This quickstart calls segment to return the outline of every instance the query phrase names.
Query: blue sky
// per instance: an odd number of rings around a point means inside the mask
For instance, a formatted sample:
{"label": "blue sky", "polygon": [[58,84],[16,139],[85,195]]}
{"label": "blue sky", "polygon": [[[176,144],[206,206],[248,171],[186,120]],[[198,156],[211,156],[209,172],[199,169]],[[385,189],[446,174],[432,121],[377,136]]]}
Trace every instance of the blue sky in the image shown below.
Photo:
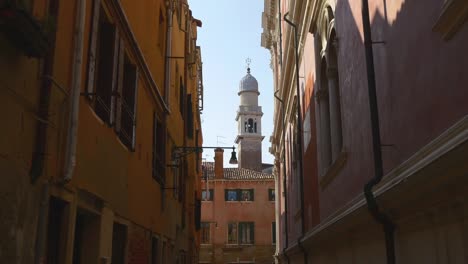
{"label": "blue sky", "polygon": [[[240,79],[246,74],[246,57],[251,59],[251,74],[258,80],[260,93],[259,104],[262,108],[264,114],[262,118],[262,133],[265,137],[262,143],[262,159],[264,163],[273,163],[273,156],[267,151],[270,146],[269,138],[272,132],[273,120],[273,84],[272,71],[270,67],[270,55],[268,50],[260,46],[261,32],[261,16],[263,9],[263,0],[188,0],[193,16],[202,21],[202,28],[198,28],[198,38],[197,42],[201,49],[203,65],[204,93],[204,109],[201,116],[204,146],[232,146],[237,135],[237,124],[235,119],[240,100],[237,94]],[[210,148],[203,151],[203,156],[208,161],[213,161],[214,153]],[[224,160],[225,166],[229,165],[230,150],[225,150]]]}

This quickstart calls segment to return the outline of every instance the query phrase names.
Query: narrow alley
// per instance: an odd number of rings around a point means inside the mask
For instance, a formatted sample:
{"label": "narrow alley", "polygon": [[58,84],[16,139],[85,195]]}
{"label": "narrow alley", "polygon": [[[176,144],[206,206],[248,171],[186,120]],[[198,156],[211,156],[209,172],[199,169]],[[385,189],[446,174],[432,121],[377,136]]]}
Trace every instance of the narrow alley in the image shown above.
{"label": "narrow alley", "polygon": [[233,0],[0,0],[0,118],[3,122],[0,137],[0,264],[381,264],[468,264],[468,0]]}

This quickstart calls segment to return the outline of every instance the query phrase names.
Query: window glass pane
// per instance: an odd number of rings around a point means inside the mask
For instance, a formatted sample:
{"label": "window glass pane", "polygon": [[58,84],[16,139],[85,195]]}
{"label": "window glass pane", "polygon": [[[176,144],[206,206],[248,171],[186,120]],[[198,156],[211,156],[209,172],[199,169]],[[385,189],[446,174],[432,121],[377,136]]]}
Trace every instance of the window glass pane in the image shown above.
{"label": "window glass pane", "polygon": [[239,243],[242,244],[253,244],[254,238],[254,226],[252,222],[240,222],[239,225]]}
{"label": "window glass pane", "polygon": [[269,201],[275,201],[275,190],[273,189],[269,189],[268,191]]}
{"label": "window glass pane", "polygon": [[207,193],[207,190],[202,190],[202,200],[205,201],[213,201],[214,195],[213,197],[214,192],[213,189],[209,189]]}
{"label": "window glass pane", "polygon": [[253,190],[249,190],[251,189],[247,190],[241,190],[241,201],[252,201],[253,199]]}
{"label": "window glass pane", "polygon": [[206,222],[202,222],[201,225],[201,242],[202,244],[206,244],[210,243],[210,223]]}
{"label": "window glass pane", "polygon": [[227,190],[227,197],[228,201],[238,201],[237,192],[236,190]]}
{"label": "window glass pane", "polygon": [[229,223],[228,226],[228,244],[237,244],[237,223]]}

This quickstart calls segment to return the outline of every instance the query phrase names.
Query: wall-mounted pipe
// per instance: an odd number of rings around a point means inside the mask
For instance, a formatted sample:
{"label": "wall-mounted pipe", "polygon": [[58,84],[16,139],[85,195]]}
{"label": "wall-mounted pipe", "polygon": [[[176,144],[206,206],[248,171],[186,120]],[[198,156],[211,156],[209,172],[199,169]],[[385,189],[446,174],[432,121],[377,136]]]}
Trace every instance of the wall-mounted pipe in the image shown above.
{"label": "wall-mounted pipe", "polygon": [[84,47],[84,33],[86,9],[86,0],[78,0],[76,6],[76,20],[74,34],[74,48],[72,68],[72,76],[70,108],[68,126],[68,134],[65,153],[64,170],[64,181],[67,182],[72,179],[73,174],[76,163],[76,157],[77,135],[78,128],[79,106],[81,86],[82,76],[82,71]]}
{"label": "wall-mounted pipe", "polygon": [[283,256],[285,256],[287,263],[288,264],[290,263],[290,259],[286,252],[286,246],[283,250]]}
{"label": "wall-mounted pipe", "polygon": [[37,228],[37,232],[35,245],[34,264],[38,264],[42,263],[44,258],[45,252],[45,243],[47,235],[47,219],[49,208],[49,182],[45,182],[42,187],[40,202],[38,219]]}
{"label": "wall-mounted pipe", "polygon": [[362,13],[364,40],[366,61],[368,88],[369,101],[372,135],[372,140],[374,163],[374,170],[375,176],[368,182],[364,185],[364,193],[369,211],[376,221],[382,225],[384,230],[387,259],[387,264],[395,264],[395,259],[394,236],[395,225],[388,216],[381,212],[378,205],[372,190],[372,188],[380,182],[383,176],[383,171],[380,136],[380,129],[376,90],[376,86],[374,62],[372,43],[371,28],[369,14],[368,0],[362,0]]}
{"label": "wall-mounted pipe", "polygon": [[[51,91],[52,81],[46,78],[42,78],[40,88],[38,108],[38,121],[36,125],[34,148],[32,155],[31,165],[29,173],[31,183],[35,183],[42,174],[44,170],[47,144],[47,129],[49,121],[49,109],[51,97]],[[55,48],[56,32],[54,29],[49,35],[50,45],[45,56],[43,67],[43,76],[52,76],[55,54]],[[51,1],[48,6],[48,12],[51,17],[58,17],[59,1]]]}
{"label": "wall-mounted pipe", "polygon": [[283,54],[282,49],[282,33],[281,16],[281,0],[278,0],[278,19],[279,37],[279,64],[282,68],[282,58]]}
{"label": "wall-mounted pipe", "polygon": [[173,20],[172,1],[170,0],[171,1],[167,1],[166,8],[167,12],[167,19],[166,40],[166,44],[165,51],[166,49],[165,64],[165,88],[164,86],[165,91],[164,98],[166,104],[170,109],[169,100],[170,87],[171,75],[171,66],[172,46],[172,26]]}
{"label": "wall-mounted pipe", "polygon": [[281,90],[277,89],[274,93],[274,97],[279,101],[281,105],[282,131],[281,139],[282,141],[282,145],[280,146],[282,149],[282,163],[283,187],[285,206],[285,217],[284,221],[285,227],[285,246],[287,249],[288,245],[288,219],[287,215],[288,211],[287,195],[286,180],[286,176],[285,155],[285,114],[284,101],[276,94]]}

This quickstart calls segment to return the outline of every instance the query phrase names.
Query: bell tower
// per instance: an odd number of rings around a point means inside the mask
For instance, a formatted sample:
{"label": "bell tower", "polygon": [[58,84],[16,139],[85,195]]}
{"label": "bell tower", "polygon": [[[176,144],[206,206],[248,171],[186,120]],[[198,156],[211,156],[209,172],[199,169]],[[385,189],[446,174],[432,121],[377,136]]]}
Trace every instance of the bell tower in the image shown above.
{"label": "bell tower", "polygon": [[238,145],[238,167],[241,168],[250,169],[258,171],[262,171],[262,148],[261,144],[264,137],[261,133],[261,118],[263,114],[261,107],[258,104],[258,99],[259,93],[257,80],[250,74],[250,59],[247,59],[247,74],[241,79],[238,94],[240,98],[240,104],[237,113],[236,120],[238,123],[238,134],[235,141]]}

